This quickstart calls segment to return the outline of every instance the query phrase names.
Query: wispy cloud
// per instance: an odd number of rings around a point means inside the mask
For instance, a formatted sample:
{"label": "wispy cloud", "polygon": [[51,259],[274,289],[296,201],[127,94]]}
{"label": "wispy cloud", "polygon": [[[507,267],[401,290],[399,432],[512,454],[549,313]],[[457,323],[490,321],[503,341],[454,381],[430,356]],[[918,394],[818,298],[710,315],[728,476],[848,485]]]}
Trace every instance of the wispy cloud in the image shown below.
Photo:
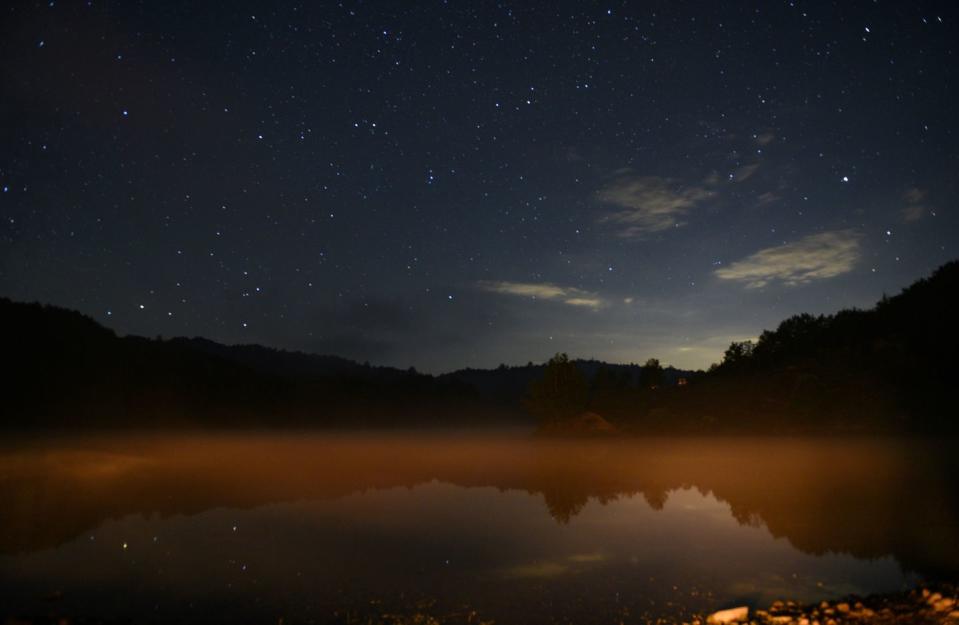
{"label": "wispy cloud", "polygon": [[600,298],[580,297],[573,297],[563,301],[569,305],[578,306],[597,309],[603,306],[603,302]]}
{"label": "wispy cloud", "polygon": [[903,195],[903,199],[906,204],[901,211],[902,217],[905,222],[912,222],[920,220],[925,214],[927,209],[924,204],[927,194],[924,190],[917,188],[909,188]]}
{"label": "wispy cloud", "polygon": [[903,199],[908,203],[920,203],[925,200],[927,193],[923,190],[915,187],[907,190],[903,195]]}
{"label": "wispy cloud", "polygon": [[918,204],[911,204],[904,207],[901,212],[903,221],[908,222],[912,222],[919,221],[925,214],[926,210],[925,206]]}
{"label": "wispy cloud", "polygon": [[483,281],[479,282],[480,288],[488,291],[506,294],[536,298],[547,299],[554,299],[565,297],[570,290],[576,290],[562,287],[549,283],[526,283],[503,281]]}
{"label": "wispy cloud", "polygon": [[777,201],[781,198],[777,193],[773,192],[764,192],[757,197],[757,205],[762,206],[770,204]]}
{"label": "wispy cloud", "polygon": [[731,176],[730,180],[734,182],[743,182],[753,176],[760,167],[760,163],[752,163],[754,164],[745,165],[737,169]]}
{"label": "wispy cloud", "polygon": [[548,283],[527,283],[503,281],[482,281],[477,284],[482,290],[502,294],[540,299],[560,301],[571,306],[588,308],[596,310],[605,306],[606,302],[600,297],[593,293],[572,287],[566,287]]}
{"label": "wispy cloud", "polygon": [[861,235],[857,231],[849,229],[814,234],[781,246],[766,248],[728,266],[715,271],[715,275],[721,279],[742,282],[748,288],[761,288],[774,281],[779,281],[790,286],[804,284],[815,280],[831,278],[849,272],[861,257],[860,246]]}
{"label": "wispy cloud", "polygon": [[767,131],[752,136],[758,145],[765,146],[770,144],[775,141],[776,137],[775,133],[771,131]]}
{"label": "wispy cloud", "polygon": [[599,201],[621,209],[603,216],[600,221],[621,226],[618,235],[629,238],[638,237],[686,224],[682,219],[689,210],[701,202],[715,195],[715,192],[699,186],[684,187],[664,178],[648,176],[623,175],[618,178],[597,192],[596,196]]}

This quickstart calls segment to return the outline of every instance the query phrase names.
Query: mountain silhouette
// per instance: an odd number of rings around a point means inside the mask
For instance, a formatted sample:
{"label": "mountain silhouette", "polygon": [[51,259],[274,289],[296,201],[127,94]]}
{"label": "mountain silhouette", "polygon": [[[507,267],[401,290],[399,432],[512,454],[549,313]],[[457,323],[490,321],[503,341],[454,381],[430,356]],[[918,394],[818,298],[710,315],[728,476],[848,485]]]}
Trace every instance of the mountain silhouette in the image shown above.
{"label": "mountain silhouette", "polygon": [[[545,365],[501,366],[494,369],[466,369],[436,376],[396,368],[371,366],[335,356],[286,351],[257,345],[225,345],[201,338],[150,339],[136,336],[121,337],[81,313],[47,305],[20,303],[0,298],[0,336],[10,371],[4,381],[2,428],[166,427],[171,426],[379,426],[533,423],[521,409],[534,383],[545,375]],[[797,315],[762,333],[756,343],[732,343],[722,362],[706,373],[656,367],[654,380],[644,373],[649,364],[610,364],[592,360],[569,361],[589,380],[588,410],[598,413],[626,432],[795,431],[939,431],[956,429],[952,383],[955,356],[959,351],[959,262],[951,262],[892,297],[884,297],[874,308],[845,310],[829,315]]]}

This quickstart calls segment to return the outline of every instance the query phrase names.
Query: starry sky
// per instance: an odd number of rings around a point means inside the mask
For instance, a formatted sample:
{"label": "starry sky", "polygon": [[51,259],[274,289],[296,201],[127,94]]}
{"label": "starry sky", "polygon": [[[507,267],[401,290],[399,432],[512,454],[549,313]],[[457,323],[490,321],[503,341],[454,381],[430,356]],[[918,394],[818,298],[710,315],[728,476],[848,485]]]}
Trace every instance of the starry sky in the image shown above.
{"label": "starry sky", "polygon": [[122,334],[203,336],[227,343],[258,343],[434,372],[544,360],[557,351],[616,362],[641,362],[650,356],[680,367],[699,368],[719,360],[729,341],[752,338],[790,314],[867,307],[959,255],[959,68],[959,8],[952,2],[423,2],[11,1],[0,9],[0,295],[77,309]]}

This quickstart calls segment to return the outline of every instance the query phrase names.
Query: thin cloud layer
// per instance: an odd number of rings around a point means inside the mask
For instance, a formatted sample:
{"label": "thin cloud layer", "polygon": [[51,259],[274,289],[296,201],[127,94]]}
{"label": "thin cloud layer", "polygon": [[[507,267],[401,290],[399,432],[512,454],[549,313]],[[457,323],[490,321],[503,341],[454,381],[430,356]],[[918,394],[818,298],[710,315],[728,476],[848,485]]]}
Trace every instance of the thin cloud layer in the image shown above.
{"label": "thin cloud layer", "polygon": [[595,310],[603,307],[605,303],[603,299],[592,293],[572,287],[565,287],[549,283],[526,283],[503,281],[483,281],[478,283],[479,288],[489,292],[540,299],[560,301],[571,306],[590,308]]}
{"label": "thin cloud layer", "polygon": [[753,176],[760,167],[760,163],[752,163],[754,164],[745,165],[736,170],[731,177],[731,182],[744,182]]}
{"label": "thin cloud layer", "polygon": [[754,134],[754,139],[758,145],[762,146],[766,146],[772,143],[776,138],[776,134],[771,131],[768,131],[755,135]]}
{"label": "thin cloud layer", "polygon": [[905,222],[914,222],[920,220],[924,216],[927,211],[924,203],[927,195],[926,191],[918,188],[909,188],[903,195],[903,199],[906,204],[901,211],[902,217]]}
{"label": "thin cloud layer", "polygon": [[596,196],[599,201],[621,208],[601,218],[601,222],[614,224],[620,227],[619,235],[628,238],[641,237],[645,235],[684,225],[682,219],[692,207],[713,196],[715,192],[699,187],[681,187],[664,178],[648,176],[622,176],[597,192]]}
{"label": "thin cloud layer", "polygon": [[831,278],[851,271],[861,257],[860,244],[861,236],[856,230],[838,230],[807,236],[794,242],[775,247],[766,248],[728,266],[714,271],[719,279],[741,282],[748,288],[761,288],[777,280],[789,286],[801,285],[816,280]]}

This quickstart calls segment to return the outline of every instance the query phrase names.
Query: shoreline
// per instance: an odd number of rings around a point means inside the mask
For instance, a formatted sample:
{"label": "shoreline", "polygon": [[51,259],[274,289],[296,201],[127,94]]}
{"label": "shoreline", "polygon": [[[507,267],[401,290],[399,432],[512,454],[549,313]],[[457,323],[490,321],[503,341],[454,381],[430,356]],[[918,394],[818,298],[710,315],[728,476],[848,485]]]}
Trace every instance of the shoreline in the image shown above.
{"label": "shoreline", "polygon": [[707,614],[702,614],[691,620],[681,621],[682,625],[719,625],[723,624],[776,625],[841,625],[854,623],[864,625],[901,625],[911,624],[920,625],[959,624],[959,586],[952,584],[923,585],[910,591],[877,594],[861,597],[853,595],[830,601],[822,601],[817,604],[803,604],[793,601],[776,601],[765,610],[750,610],[743,605]]}
{"label": "shoreline", "polygon": [[[668,617],[635,621],[647,625],[925,625],[959,625],[959,584],[923,584],[914,590],[863,596],[851,595],[838,599],[811,604],[804,604],[789,600],[777,600],[765,609],[752,610],[746,606],[737,606],[710,613],[699,614],[690,619],[674,620]],[[329,623],[375,625],[493,625],[498,622],[467,607],[450,614],[430,614],[430,606],[424,606],[417,610],[371,614],[347,610],[335,612]],[[66,616],[52,611],[47,615],[36,617],[0,616],[0,623],[7,625],[117,625],[131,621],[124,619],[108,621],[80,616]],[[624,624],[621,615],[610,614],[610,622]],[[216,619],[203,619],[214,623]]]}

